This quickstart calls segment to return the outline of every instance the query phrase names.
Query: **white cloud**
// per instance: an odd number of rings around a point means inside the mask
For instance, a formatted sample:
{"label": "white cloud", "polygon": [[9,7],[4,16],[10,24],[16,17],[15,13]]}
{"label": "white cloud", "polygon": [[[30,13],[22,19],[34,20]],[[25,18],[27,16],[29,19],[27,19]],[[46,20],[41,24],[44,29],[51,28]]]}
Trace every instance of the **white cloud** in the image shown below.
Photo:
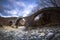
{"label": "white cloud", "polygon": [[26,5],[25,6],[24,2],[17,2],[15,3],[19,6],[21,6],[25,7]]}
{"label": "white cloud", "polygon": [[0,12],[0,16],[4,16],[1,14]]}
{"label": "white cloud", "polygon": [[9,13],[7,14],[11,16],[12,15],[16,15],[17,13],[17,11],[16,10],[12,10],[8,11],[10,10],[5,10],[5,13]]}
{"label": "white cloud", "polygon": [[[8,0],[10,4],[7,5],[4,5],[6,8],[11,8],[10,10],[4,10],[5,13],[8,13],[8,15],[3,17],[11,17],[11,16],[14,17],[14,16],[17,17],[17,16],[22,16],[25,17],[25,16],[28,16],[29,13],[31,13],[32,9],[35,7],[36,7],[36,4],[26,4],[26,3],[24,3],[23,1],[16,1],[16,0]],[[20,10],[21,9],[21,7],[24,7],[22,8],[22,11]],[[12,9],[12,8],[14,8]],[[11,5],[10,5],[11,4]],[[11,7],[10,6],[11,6]],[[19,6],[19,7],[18,7]],[[10,14],[10,15],[9,14]]]}
{"label": "white cloud", "polygon": [[12,15],[8,16],[7,17],[13,16],[12,17],[16,16],[15,17],[19,16],[23,16],[24,17],[28,16],[28,14],[30,14],[32,10],[36,5],[32,5],[34,4],[30,5],[32,4],[28,5],[25,5],[23,11],[20,10],[16,8],[16,9],[9,10],[5,10],[6,14],[7,13]]}
{"label": "white cloud", "polygon": [[35,5],[31,4],[26,7],[25,8],[23,12],[24,13],[23,17],[28,16],[28,14],[30,14],[33,8],[37,6]]}
{"label": "white cloud", "polygon": [[17,11],[13,10],[9,11],[6,12],[13,15],[17,14]]}
{"label": "white cloud", "polygon": [[6,15],[8,16],[2,15],[2,17],[20,17],[16,15]]}
{"label": "white cloud", "polygon": [[19,6],[20,7],[25,7],[25,3],[22,1],[13,0],[9,0],[10,4],[15,7]]}

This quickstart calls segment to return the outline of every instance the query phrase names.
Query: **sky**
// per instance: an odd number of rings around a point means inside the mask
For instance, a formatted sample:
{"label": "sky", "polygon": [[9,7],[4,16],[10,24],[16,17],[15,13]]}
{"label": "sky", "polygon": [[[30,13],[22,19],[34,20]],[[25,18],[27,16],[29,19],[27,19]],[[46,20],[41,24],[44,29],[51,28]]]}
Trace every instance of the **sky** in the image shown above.
{"label": "sky", "polygon": [[[37,2],[38,0],[0,0],[0,16],[2,16],[2,17],[19,17],[19,16],[23,16],[23,17],[28,16],[29,14],[31,14],[32,10],[35,9],[38,6],[38,3]],[[42,0],[42,1],[40,0],[40,8],[47,7],[50,6],[53,7],[53,5],[50,3],[50,1],[47,0]],[[49,3],[46,5],[46,4],[44,4],[42,5],[42,3],[44,2],[44,3]],[[60,2],[58,1],[57,5]],[[42,2],[42,1],[44,1]],[[47,5],[49,5],[47,6]]]}
{"label": "sky", "polygon": [[0,16],[7,17],[15,17],[24,16],[24,17],[28,15],[32,10],[33,8],[37,6],[36,1],[34,0],[0,0]]}

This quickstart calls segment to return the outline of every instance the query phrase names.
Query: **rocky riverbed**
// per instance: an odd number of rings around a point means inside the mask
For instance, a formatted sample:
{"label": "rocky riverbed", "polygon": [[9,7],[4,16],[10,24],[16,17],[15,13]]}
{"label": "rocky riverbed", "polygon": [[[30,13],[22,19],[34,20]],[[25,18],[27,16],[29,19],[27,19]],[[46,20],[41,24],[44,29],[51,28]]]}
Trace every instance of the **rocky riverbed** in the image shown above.
{"label": "rocky riverbed", "polygon": [[24,29],[26,29],[24,27],[16,28],[18,29],[14,28],[7,27],[5,28],[0,28],[0,40],[60,40],[60,27],[46,27],[34,29],[29,30],[25,31]]}

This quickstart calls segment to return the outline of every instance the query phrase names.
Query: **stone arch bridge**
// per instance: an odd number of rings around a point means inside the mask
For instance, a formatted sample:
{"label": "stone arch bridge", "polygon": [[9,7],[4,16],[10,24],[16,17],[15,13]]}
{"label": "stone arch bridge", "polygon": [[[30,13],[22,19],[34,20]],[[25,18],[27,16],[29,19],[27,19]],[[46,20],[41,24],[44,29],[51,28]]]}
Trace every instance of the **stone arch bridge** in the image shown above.
{"label": "stone arch bridge", "polygon": [[[44,9],[38,10],[38,11],[31,15],[26,17],[22,17],[17,19],[15,24],[17,29],[18,28],[18,23],[19,23],[19,21],[23,20],[22,22],[25,20],[25,23],[24,23],[25,26],[34,26],[35,27],[36,26],[44,25],[50,23],[50,22],[56,22],[56,23],[60,23],[60,7],[48,7],[48,8],[43,8]],[[39,20],[37,20],[35,21],[34,19],[39,15],[41,15],[42,14],[42,16],[39,16]],[[23,19],[24,19],[24,20]],[[21,23],[20,24],[21,24]]]}

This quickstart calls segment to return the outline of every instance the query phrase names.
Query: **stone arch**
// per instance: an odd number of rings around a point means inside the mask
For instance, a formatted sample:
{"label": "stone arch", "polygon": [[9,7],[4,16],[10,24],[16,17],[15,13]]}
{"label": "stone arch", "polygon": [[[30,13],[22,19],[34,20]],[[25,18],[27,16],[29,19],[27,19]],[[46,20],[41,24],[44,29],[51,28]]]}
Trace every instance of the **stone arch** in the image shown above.
{"label": "stone arch", "polygon": [[[38,16],[38,15],[43,13],[43,17],[41,17],[41,19],[38,20],[40,21],[41,24],[44,24],[44,25],[52,21],[52,19],[50,19],[51,18],[51,14],[52,16],[60,15],[60,7],[48,7],[48,8],[43,8],[44,9],[38,10],[37,12],[34,13],[35,13],[29,16],[26,18],[27,19],[27,23],[26,24],[27,26],[30,26],[30,24],[32,24],[33,23],[36,16]],[[54,14],[54,13],[56,13]],[[55,14],[57,14],[55,15]],[[59,18],[60,19],[60,18]]]}
{"label": "stone arch", "polygon": [[13,23],[13,21],[9,21],[9,25],[10,27]]}
{"label": "stone arch", "polygon": [[15,23],[16,27],[17,29],[19,25],[19,21],[23,18],[21,17],[19,17],[16,21]]}
{"label": "stone arch", "polygon": [[[43,13],[43,17],[39,21],[43,20],[44,22],[43,23],[48,23],[47,21],[49,21],[49,20],[52,21],[50,19],[51,14],[54,15],[54,13],[60,13],[60,7],[48,7],[48,8],[43,8],[43,9],[38,10],[38,11],[31,15],[26,17],[22,17],[22,18],[20,18],[16,21],[16,24],[18,24],[19,20],[23,19],[24,18],[26,20],[26,23],[25,24],[26,24],[26,26],[30,26],[30,24],[33,23],[36,16],[38,16],[39,14]],[[51,14],[50,13],[51,13]],[[53,13],[53,14],[52,13]],[[60,14],[59,15],[60,15]],[[47,19],[47,20],[46,20]],[[41,23],[42,23],[42,22]]]}

